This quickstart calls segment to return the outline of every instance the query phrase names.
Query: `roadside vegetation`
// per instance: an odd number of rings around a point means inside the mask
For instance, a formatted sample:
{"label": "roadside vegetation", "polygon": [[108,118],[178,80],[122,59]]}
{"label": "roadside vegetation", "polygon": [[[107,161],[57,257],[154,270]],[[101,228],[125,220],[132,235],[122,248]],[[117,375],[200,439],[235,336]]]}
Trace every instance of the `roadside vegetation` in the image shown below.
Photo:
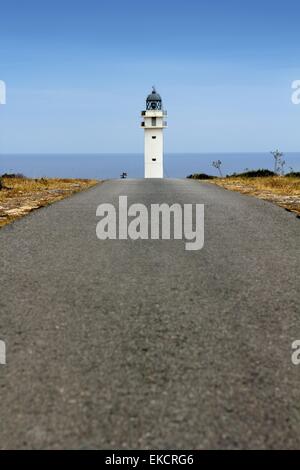
{"label": "roadside vegetation", "polygon": [[34,210],[48,205],[76,193],[96,185],[99,181],[95,180],[81,179],[57,179],[43,178],[35,179],[27,178],[22,175],[15,174],[13,175],[3,175],[0,179],[0,227],[1,227],[21,217]]}
{"label": "roadside vegetation", "polygon": [[259,169],[244,172],[239,174],[228,175],[222,178],[210,175],[200,174],[190,175],[188,178],[203,180],[222,187],[226,189],[254,196],[277,204],[288,210],[295,212],[300,216],[300,172],[291,172],[283,176],[281,176],[267,169]]}
{"label": "roadside vegetation", "polygon": [[192,179],[205,180],[217,178],[214,176],[203,173],[194,173],[196,174],[192,174],[188,176],[187,177],[187,178]]}

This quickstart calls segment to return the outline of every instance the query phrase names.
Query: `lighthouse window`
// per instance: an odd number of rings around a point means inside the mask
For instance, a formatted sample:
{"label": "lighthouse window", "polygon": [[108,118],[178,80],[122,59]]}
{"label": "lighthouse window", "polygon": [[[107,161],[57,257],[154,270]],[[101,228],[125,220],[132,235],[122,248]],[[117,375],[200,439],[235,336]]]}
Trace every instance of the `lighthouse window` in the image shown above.
{"label": "lighthouse window", "polygon": [[152,117],[152,126],[156,126],[156,117]]}
{"label": "lighthouse window", "polygon": [[156,158],[152,158],[152,161],[156,161]]}
{"label": "lighthouse window", "polygon": [[152,139],[156,139],[156,136],[152,136]]}

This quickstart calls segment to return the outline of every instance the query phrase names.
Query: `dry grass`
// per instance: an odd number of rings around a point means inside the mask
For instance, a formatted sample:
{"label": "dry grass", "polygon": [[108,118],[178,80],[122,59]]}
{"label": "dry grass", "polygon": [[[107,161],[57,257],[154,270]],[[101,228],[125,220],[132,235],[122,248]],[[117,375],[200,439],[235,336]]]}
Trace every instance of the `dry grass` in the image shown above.
{"label": "dry grass", "polygon": [[237,191],[241,193],[252,195],[265,200],[273,202],[289,210],[300,214],[300,177],[285,177],[275,176],[273,177],[254,177],[250,178],[244,177],[238,177],[216,178],[212,180],[207,180],[211,183],[216,184],[230,190]]}
{"label": "dry grass", "polygon": [[2,182],[3,188],[0,192],[0,227],[1,227],[21,217],[34,210],[52,203],[78,192],[89,188],[100,182],[96,180],[78,179],[53,179],[43,178],[39,179],[19,178],[9,178],[3,177]]}

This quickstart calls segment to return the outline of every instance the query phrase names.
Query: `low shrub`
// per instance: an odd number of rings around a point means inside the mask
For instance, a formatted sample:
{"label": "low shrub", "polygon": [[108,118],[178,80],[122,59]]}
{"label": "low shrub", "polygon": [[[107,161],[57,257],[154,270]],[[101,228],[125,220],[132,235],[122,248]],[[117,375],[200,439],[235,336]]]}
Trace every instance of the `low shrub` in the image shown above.
{"label": "low shrub", "polygon": [[247,178],[264,177],[278,176],[277,174],[270,170],[266,169],[259,169],[257,170],[250,170],[245,172],[239,173],[234,173],[231,175],[227,175],[227,177],[243,177]]}
{"label": "low shrub", "polygon": [[194,173],[196,174],[192,174],[188,176],[187,177],[187,178],[191,179],[195,179],[204,180],[217,178],[215,176],[204,174],[206,173],[198,173],[200,174]]}
{"label": "low shrub", "polygon": [[19,179],[23,178],[24,180],[25,176],[23,174],[19,173],[12,173],[8,174],[6,173],[2,175],[2,178],[15,178],[13,179],[17,178],[21,178]]}

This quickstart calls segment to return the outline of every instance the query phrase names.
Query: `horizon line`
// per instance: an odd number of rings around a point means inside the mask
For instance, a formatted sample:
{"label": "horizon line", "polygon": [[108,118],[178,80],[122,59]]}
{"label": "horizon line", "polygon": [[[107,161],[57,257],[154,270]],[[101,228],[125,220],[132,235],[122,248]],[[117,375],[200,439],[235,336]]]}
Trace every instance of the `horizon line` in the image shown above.
{"label": "horizon line", "polygon": [[[49,155],[55,156],[56,155],[68,155],[72,156],[77,155],[93,155],[97,156],[102,155],[143,155],[143,151],[139,152],[21,152],[0,152],[0,156],[17,155],[28,155],[32,156]],[[247,151],[243,150],[243,151],[206,151],[199,152],[195,151],[191,152],[165,152],[165,155],[180,155],[184,154],[191,155],[212,155],[216,154],[229,155],[237,154],[235,155],[244,154],[270,154],[273,150],[265,151]],[[295,150],[291,151],[283,151],[284,154],[295,154],[300,153],[300,150]]]}

